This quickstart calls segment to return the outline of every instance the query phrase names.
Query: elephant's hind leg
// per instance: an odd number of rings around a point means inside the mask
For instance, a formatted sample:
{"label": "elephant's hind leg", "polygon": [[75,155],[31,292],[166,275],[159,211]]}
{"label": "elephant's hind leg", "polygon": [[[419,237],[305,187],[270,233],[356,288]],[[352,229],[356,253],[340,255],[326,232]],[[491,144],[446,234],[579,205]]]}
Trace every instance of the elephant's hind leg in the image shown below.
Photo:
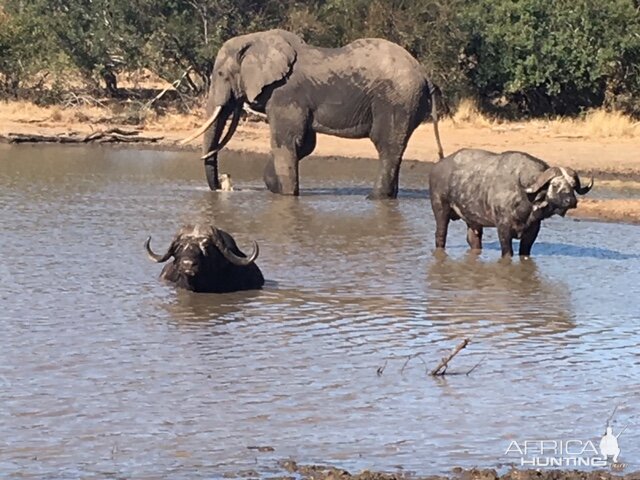
{"label": "elephant's hind leg", "polygon": [[389,116],[385,116],[384,120],[375,121],[370,137],[378,151],[380,162],[378,175],[373,189],[368,198],[372,199],[397,198],[399,186],[399,171],[405,149],[412,132],[406,113],[400,110]]}

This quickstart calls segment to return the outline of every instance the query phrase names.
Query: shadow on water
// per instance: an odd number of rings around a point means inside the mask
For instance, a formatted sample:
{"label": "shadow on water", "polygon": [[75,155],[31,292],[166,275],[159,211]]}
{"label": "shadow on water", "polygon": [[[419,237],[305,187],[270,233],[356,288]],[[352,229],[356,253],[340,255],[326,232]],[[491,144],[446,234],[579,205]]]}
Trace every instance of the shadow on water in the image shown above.
{"label": "shadow on water", "polygon": [[[560,243],[536,242],[532,249],[532,256],[564,256],[580,258],[590,258],[612,260],[627,260],[640,258],[639,254],[629,254],[600,247],[584,246]],[[483,245],[483,248],[500,251],[500,246],[499,242],[489,242]],[[517,245],[514,241],[514,251],[517,251]]]}
{"label": "shadow on water", "polygon": [[542,276],[533,260],[517,262],[483,262],[475,253],[469,252],[461,259],[453,259],[438,251],[427,271],[427,282],[428,312],[431,320],[446,325],[448,330],[456,330],[457,326],[476,325],[478,336],[493,336],[497,330],[526,338],[534,336],[555,334],[569,331],[576,326],[572,317],[570,291],[564,283],[550,280]]}
{"label": "shadow on water", "polygon": [[[371,187],[366,187],[336,187],[310,188],[300,191],[300,197],[313,196],[356,196],[367,197],[371,191]],[[400,188],[398,194],[398,198],[417,198],[424,199],[428,198],[428,189],[410,188]]]}

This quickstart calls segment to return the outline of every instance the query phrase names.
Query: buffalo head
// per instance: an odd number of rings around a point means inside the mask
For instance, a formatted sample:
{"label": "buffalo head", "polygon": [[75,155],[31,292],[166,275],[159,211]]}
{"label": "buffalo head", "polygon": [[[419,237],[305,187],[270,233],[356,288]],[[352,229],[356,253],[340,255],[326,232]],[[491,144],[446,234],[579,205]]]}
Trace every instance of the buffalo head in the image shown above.
{"label": "buffalo head", "polygon": [[575,171],[569,168],[559,167],[551,167],[542,172],[525,191],[529,195],[534,196],[535,209],[542,209],[546,207],[551,207],[551,212],[564,216],[567,210],[576,208],[577,204],[577,200],[575,194],[583,195],[589,192],[593,186],[593,178],[591,178],[588,185],[582,186],[579,176]]}
{"label": "buffalo head", "polygon": [[263,278],[254,262],[259,254],[259,246],[254,240],[252,253],[247,257],[239,250],[231,236],[226,232],[209,225],[185,225],[176,235],[165,253],[161,255],[154,253],[150,246],[151,237],[146,238],[145,247],[148,257],[156,262],[163,263],[173,257],[173,262],[165,266],[161,276],[165,279],[189,290],[217,292],[239,290],[262,287]]}

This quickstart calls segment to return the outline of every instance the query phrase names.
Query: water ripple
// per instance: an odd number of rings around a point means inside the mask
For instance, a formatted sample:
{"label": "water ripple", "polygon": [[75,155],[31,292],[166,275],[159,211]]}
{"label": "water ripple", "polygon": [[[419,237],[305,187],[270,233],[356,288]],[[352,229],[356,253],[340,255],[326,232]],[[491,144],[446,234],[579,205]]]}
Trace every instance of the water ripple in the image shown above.
{"label": "water ripple", "polygon": [[[511,439],[598,439],[612,406],[621,404],[613,424],[616,432],[638,415],[632,395],[638,388],[640,268],[639,227],[555,219],[544,224],[531,261],[500,262],[495,231],[487,230],[485,251],[479,256],[467,253],[464,225],[453,223],[447,256],[432,253],[434,225],[425,187],[426,171],[422,166],[403,170],[403,193],[398,201],[372,202],[363,199],[376,174],[372,162],[310,159],[302,163],[303,195],[298,199],[270,195],[259,180],[264,157],[223,156],[222,169],[231,173],[242,191],[219,196],[202,188],[201,165],[188,154],[64,147],[0,149],[0,209],[5,219],[2,236],[0,343],[0,424],[0,472],[22,478],[135,477],[207,478],[250,470],[277,473],[276,460],[292,457],[302,462],[336,463],[348,468],[404,469],[426,474],[447,473],[452,465],[496,467]],[[181,223],[205,218],[232,232],[242,247],[259,240],[262,254],[258,262],[268,280],[263,291],[204,296],[180,291],[158,282],[159,266],[146,260],[141,245],[148,234],[158,246],[167,245]],[[451,364],[450,372],[463,374],[433,380],[426,373],[465,336],[472,342]],[[630,427],[623,436],[625,460],[640,456],[640,432]],[[258,455],[247,446],[271,445],[276,451]]]}

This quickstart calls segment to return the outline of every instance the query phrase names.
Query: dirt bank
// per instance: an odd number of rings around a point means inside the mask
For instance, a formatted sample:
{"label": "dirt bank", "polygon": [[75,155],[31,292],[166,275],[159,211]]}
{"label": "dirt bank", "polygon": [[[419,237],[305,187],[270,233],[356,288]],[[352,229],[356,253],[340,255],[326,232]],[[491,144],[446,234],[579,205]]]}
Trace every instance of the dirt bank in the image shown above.
{"label": "dirt bank", "polygon": [[293,476],[269,477],[275,479],[326,480],[447,480],[606,480],[617,479],[636,480],[640,479],[640,472],[628,473],[624,475],[602,470],[588,472],[573,470],[555,470],[551,469],[533,470],[520,470],[514,469],[500,476],[494,469],[474,469],[466,470],[459,468],[454,468],[450,476],[435,476],[417,477],[406,472],[392,473],[365,471],[358,473],[353,473],[334,467],[318,465],[299,465],[293,461],[286,461],[281,463],[281,467]]}
{"label": "dirt bank", "polygon": [[[571,167],[583,174],[592,174],[597,178],[593,193],[597,193],[601,180],[606,180],[607,190],[637,188],[640,181],[640,129],[640,125],[612,128],[606,118],[597,124],[541,121],[500,124],[476,117],[454,121],[448,118],[441,123],[441,135],[446,154],[461,148],[471,146],[495,151],[522,150],[542,158],[551,164]],[[0,137],[13,133],[48,135],[67,134],[73,132],[84,134],[115,127],[131,129],[131,125],[117,124],[118,118],[98,108],[64,109],[58,107],[40,108],[30,104],[0,103]],[[185,147],[177,144],[202,122],[202,112],[197,112],[191,115],[177,115],[149,116],[140,127],[140,135],[163,138],[154,144],[154,148],[199,150],[199,142],[195,140]],[[585,197],[571,215],[577,217],[636,223],[640,223],[640,200],[604,199],[592,200]],[[377,152],[368,139],[355,140],[319,135],[315,155],[367,158],[377,158]],[[264,123],[243,121],[228,146],[232,150],[268,153],[270,148],[268,125]],[[412,136],[404,158],[422,161],[436,161],[437,157],[432,126],[427,124],[419,127]]]}

